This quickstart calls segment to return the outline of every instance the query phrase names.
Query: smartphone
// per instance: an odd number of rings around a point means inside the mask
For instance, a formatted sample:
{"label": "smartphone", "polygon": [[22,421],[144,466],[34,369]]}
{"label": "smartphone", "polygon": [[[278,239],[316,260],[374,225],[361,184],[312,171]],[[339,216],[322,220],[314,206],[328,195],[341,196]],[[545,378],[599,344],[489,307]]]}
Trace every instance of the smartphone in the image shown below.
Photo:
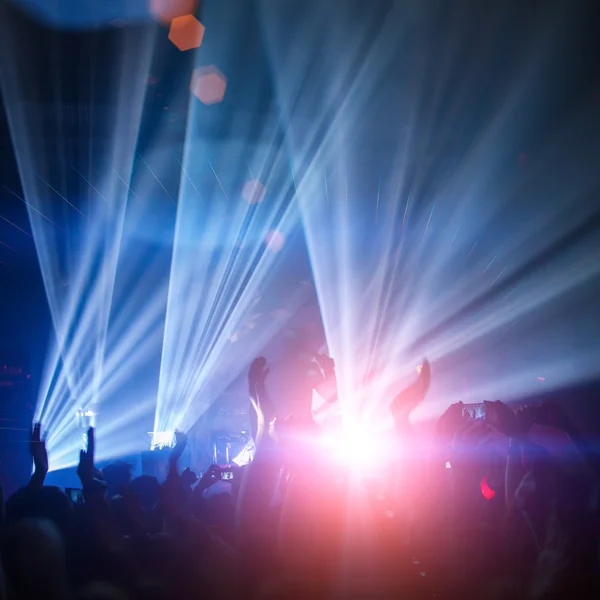
{"label": "smartphone", "polygon": [[68,496],[74,504],[83,504],[83,494],[81,489],[73,488],[66,488],[65,491]]}
{"label": "smartphone", "polygon": [[486,416],[486,405],[483,403],[475,403],[471,404],[467,404],[463,405],[462,414],[464,418],[473,419],[484,419]]}
{"label": "smartphone", "polygon": [[233,480],[234,476],[233,471],[231,470],[222,470],[221,473],[221,480],[225,481],[229,481]]}

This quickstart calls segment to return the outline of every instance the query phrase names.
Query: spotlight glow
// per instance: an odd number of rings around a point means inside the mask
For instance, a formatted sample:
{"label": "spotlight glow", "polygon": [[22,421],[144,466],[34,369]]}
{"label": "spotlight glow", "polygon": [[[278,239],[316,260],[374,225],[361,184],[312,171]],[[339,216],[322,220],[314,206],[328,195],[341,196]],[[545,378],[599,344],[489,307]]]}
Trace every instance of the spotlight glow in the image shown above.
{"label": "spotlight glow", "polygon": [[361,424],[350,425],[346,423],[342,429],[324,431],[321,438],[322,452],[337,464],[358,474],[372,474],[387,470],[393,457],[397,455],[397,441],[388,430],[373,430]]}
{"label": "spotlight glow", "polygon": [[[431,98],[431,87],[422,86],[423,70],[408,63],[400,67],[396,57],[419,55],[420,45],[408,33],[406,23],[415,17],[396,2],[385,15],[346,12],[344,26],[335,27],[331,9],[323,3],[309,2],[310,19],[296,23],[297,39],[311,39],[311,50],[289,51],[289,40],[277,33],[284,25],[286,12],[263,8],[261,15],[296,184],[304,228],[329,349],[335,360],[343,415],[381,422],[392,399],[423,355],[431,360],[434,374],[428,402],[414,411],[414,419],[434,417],[453,401],[475,402],[489,397],[507,399],[525,396],[539,389],[537,375],[552,366],[552,387],[595,376],[600,372],[598,336],[583,336],[585,316],[564,313],[582,287],[599,278],[597,176],[581,148],[576,161],[571,154],[591,115],[577,117],[545,139],[538,155],[527,154],[527,169],[515,169],[515,157],[521,151],[507,132],[523,119],[537,119],[537,115],[522,110],[539,91],[536,83],[548,59],[547,37],[532,39],[519,72],[493,100],[494,109],[475,124],[465,110],[460,126],[439,95]],[[559,353],[566,340],[580,348],[582,360],[574,364]],[[441,65],[431,81],[446,81],[450,76]],[[452,106],[467,105],[467,97],[457,91]],[[461,143],[453,143],[458,126],[465,136]],[[465,90],[475,89],[465,80]],[[574,325],[568,332],[565,319]]]}
{"label": "spotlight glow", "polygon": [[[237,174],[229,163],[229,177],[225,181],[209,159],[204,164],[212,178],[212,194],[198,202],[198,189],[193,180],[201,175],[196,157],[204,153],[199,144],[189,144],[184,159],[184,172],[178,204],[174,247],[171,268],[155,430],[189,429],[283,325],[285,321],[273,320],[255,328],[256,318],[266,312],[260,308],[259,289],[270,285],[283,265],[285,253],[267,252],[263,240],[273,226],[287,232],[298,222],[297,215],[290,208],[289,196],[277,196],[271,206],[265,203],[249,205],[237,194],[229,192],[230,179]],[[306,290],[299,286],[283,293],[284,309],[293,312],[306,296]],[[239,154],[234,146],[223,150],[228,158]],[[202,240],[202,253],[198,253],[198,240]],[[260,151],[267,153],[268,146],[259,146]],[[211,186],[205,186],[210,195]],[[238,173],[246,167],[240,165]]]}
{"label": "spotlight glow", "polygon": [[[225,95],[226,79],[215,67],[200,67],[193,72],[188,116],[188,127],[182,163],[164,335],[157,406],[154,431],[188,430],[238,377],[261,350],[286,323],[283,319],[268,319],[267,315],[277,308],[294,314],[311,293],[297,282],[284,289],[272,287],[285,272],[291,233],[299,225],[299,214],[293,202],[294,194],[289,171],[289,161],[280,138],[278,122],[272,118],[264,120],[258,132],[254,120],[248,120],[245,127],[252,132],[252,142],[232,140],[213,144],[193,136],[194,129],[208,114],[203,105],[221,101]],[[268,251],[264,240],[275,229],[288,243],[276,253]],[[271,306],[265,289],[277,289],[277,305]],[[249,172],[253,189],[247,186]]]}
{"label": "spotlight glow", "polygon": [[155,450],[165,448],[170,448],[174,446],[175,442],[175,431],[159,431],[157,432],[150,432],[151,440],[150,449]]}
{"label": "spotlight glow", "polygon": [[[70,127],[62,123],[64,106],[29,105],[23,101],[33,83],[41,77],[39,63],[32,60],[23,61],[22,41],[4,25],[0,37],[7,57],[0,75],[0,83],[26,204],[56,339],[51,342],[39,391],[35,416],[49,432],[47,442],[52,470],[77,462],[80,442],[77,422],[96,418],[94,406],[99,406],[100,421],[111,416],[102,404],[109,390],[124,383],[116,359],[133,366],[148,350],[141,344],[125,357],[123,348],[132,348],[129,331],[148,336],[148,317],[154,308],[153,295],[146,294],[146,302],[140,310],[140,298],[131,282],[138,280],[137,273],[126,284],[139,319],[129,319],[120,330],[112,327],[123,306],[114,307],[115,294],[122,286],[117,280],[117,270],[122,253],[130,254],[130,239],[125,230],[130,187],[122,183],[131,179],[155,32],[150,31],[118,38],[120,63],[114,70],[114,85],[103,92],[117,108],[103,124],[115,134],[103,142],[102,153],[95,147],[74,152],[65,139]],[[123,451],[128,428],[139,412],[137,407],[128,407],[109,424],[101,423],[101,436],[112,443],[100,447],[99,459]],[[41,143],[37,127],[40,121],[57,118],[59,131],[50,154]],[[114,430],[115,423],[121,423],[121,429]],[[81,409],[78,418],[74,418],[77,409]]]}

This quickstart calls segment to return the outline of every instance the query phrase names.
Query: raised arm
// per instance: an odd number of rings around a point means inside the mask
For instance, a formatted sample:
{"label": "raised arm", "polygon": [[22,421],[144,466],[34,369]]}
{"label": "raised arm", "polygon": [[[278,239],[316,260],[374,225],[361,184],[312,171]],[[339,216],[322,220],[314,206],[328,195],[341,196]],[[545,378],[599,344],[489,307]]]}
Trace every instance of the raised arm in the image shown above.
{"label": "raised arm", "polygon": [[315,359],[322,372],[322,376],[315,385],[314,389],[327,403],[334,403],[338,401],[337,380],[334,360],[326,354],[316,354]]}
{"label": "raised arm", "polygon": [[[268,425],[274,417],[273,409],[267,393],[265,383],[268,373],[267,362],[263,357],[255,359],[250,368],[248,376],[249,392],[253,408],[256,412],[258,427],[255,444],[256,448],[254,460],[245,468],[238,499],[236,521],[238,539],[244,549],[253,549],[264,552],[264,548],[274,547],[276,533],[275,522],[270,504],[272,499],[281,465],[275,444],[268,431]],[[253,556],[251,551],[248,555],[250,562],[261,555]]]}
{"label": "raised arm", "polygon": [[179,492],[180,482],[180,475],[178,469],[178,462],[186,448],[188,439],[186,434],[179,431],[175,431],[175,445],[169,456],[169,467],[166,485],[169,486],[174,486]]}
{"label": "raised arm", "polygon": [[36,423],[33,427],[30,438],[30,453],[32,457],[34,466],[34,471],[27,486],[32,489],[42,489],[49,468],[48,457],[45,441],[41,439],[41,423]]}
{"label": "raised arm", "polygon": [[106,487],[106,483],[95,477],[96,470],[94,461],[95,453],[95,431],[93,427],[89,427],[87,434],[87,450],[80,450],[80,458],[77,470],[77,474],[82,484],[82,489],[86,502],[95,501],[103,502],[105,499]]}
{"label": "raised arm", "polygon": [[394,419],[397,432],[404,434],[410,429],[409,418],[410,414],[418,405],[424,401],[430,386],[431,378],[431,369],[428,360],[424,359],[419,375],[416,382],[402,391],[395,397],[390,406],[390,410]]}

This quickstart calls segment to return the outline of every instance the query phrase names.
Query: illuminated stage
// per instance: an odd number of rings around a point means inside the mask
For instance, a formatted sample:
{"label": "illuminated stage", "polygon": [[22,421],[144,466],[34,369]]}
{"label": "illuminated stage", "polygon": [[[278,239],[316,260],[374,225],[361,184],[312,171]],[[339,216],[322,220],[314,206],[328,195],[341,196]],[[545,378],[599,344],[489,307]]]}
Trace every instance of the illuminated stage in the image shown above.
{"label": "illuminated stage", "polygon": [[[486,38],[494,56],[469,50],[479,40],[459,28],[450,32],[417,3],[334,3],[311,0],[297,4],[244,1],[233,13],[220,2],[185,2],[185,13],[168,17],[150,3],[100,2],[62,16],[57,3],[32,0],[22,13],[15,3],[0,2],[3,169],[0,178],[0,272],[5,336],[31,350],[34,418],[43,422],[53,472],[74,467],[82,437],[74,415],[98,414],[98,461],[140,455],[150,450],[149,432],[193,431],[209,455],[213,430],[236,436],[249,429],[246,371],[254,358],[262,355],[275,366],[286,334],[295,327],[306,327],[314,351],[329,353],[336,362],[340,420],[349,439],[362,427],[372,432],[390,432],[389,401],[412,377],[425,356],[435,373],[427,400],[413,415],[416,423],[429,422],[453,401],[519,400],[595,380],[600,372],[600,322],[597,317],[600,235],[597,154],[599,114],[588,79],[576,75],[588,51],[572,40],[575,69],[560,71],[562,36],[531,39],[526,21],[517,37],[495,30]],[[233,426],[218,411],[231,412]]]}

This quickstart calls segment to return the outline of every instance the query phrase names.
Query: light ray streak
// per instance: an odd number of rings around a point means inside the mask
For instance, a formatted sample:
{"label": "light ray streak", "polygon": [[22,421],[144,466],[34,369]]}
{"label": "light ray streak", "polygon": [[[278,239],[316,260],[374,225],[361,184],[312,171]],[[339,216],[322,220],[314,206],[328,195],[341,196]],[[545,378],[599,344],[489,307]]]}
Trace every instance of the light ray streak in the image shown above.
{"label": "light ray streak", "polygon": [[[96,307],[95,323],[96,329],[94,348],[94,367],[91,385],[88,389],[92,390],[91,397],[92,401],[97,398],[103,375],[103,366],[108,324],[112,303],[117,264],[122,242],[124,221],[128,197],[122,199],[115,188],[109,182],[107,186],[112,199],[106,218],[115,223],[113,231],[108,231],[98,250],[102,253],[104,261],[99,270],[99,278],[93,282],[93,294],[98,296],[99,303]],[[141,74],[147,71],[150,52],[141,53],[143,65],[136,64],[138,58],[131,52],[131,48],[124,48],[125,56],[134,58],[123,64],[120,83],[117,87],[117,94],[121,96],[119,106],[128,108],[117,111],[115,122],[115,130],[120,131],[121,135],[112,148],[113,163],[124,165],[131,170],[139,125],[144,94],[142,86],[138,86],[133,94],[124,91],[124,87],[130,84],[129,77],[125,75],[125,71],[132,69]],[[103,194],[86,178],[73,167],[99,196],[105,199]]]}
{"label": "light ray streak", "polygon": [[456,229],[456,230],[451,240],[450,245],[450,249],[454,243],[455,240],[457,235],[460,228],[460,224]]}
{"label": "light ray streak", "polygon": [[[316,112],[317,118],[310,121],[316,124],[311,128],[305,128],[306,123],[297,123],[297,108],[301,103],[301,91],[298,81],[291,81],[282,74],[303,74],[306,67],[312,67],[311,59],[295,54],[292,59],[300,60],[301,64],[283,66],[276,63],[276,59],[280,57],[273,41],[273,33],[278,27],[276,19],[282,17],[274,11],[262,11],[263,29],[270,50],[269,55],[274,73],[282,119],[287,127],[290,134],[285,138],[293,145],[292,154],[300,163],[305,160],[310,161],[306,171],[320,160],[332,136],[336,133],[342,117],[352,120],[352,118],[360,119],[359,111],[354,115],[346,113],[359,94],[364,93],[362,84],[368,70],[372,70],[371,76],[376,77],[379,72],[383,72],[386,68],[378,60],[378,55],[386,46],[389,40],[385,39],[391,35],[397,40],[397,30],[392,15],[400,13],[395,6],[388,11],[388,19],[381,15],[381,19],[373,24],[373,30],[364,28],[360,39],[354,39],[355,46],[349,50],[347,63],[341,68],[338,64],[336,71],[342,74],[328,82],[327,95],[322,97],[320,106],[325,108]],[[330,36],[329,21],[330,15],[320,15],[328,23],[324,30]],[[328,8],[316,4],[315,9],[320,8],[328,12]],[[293,134],[304,141],[289,139]],[[299,186],[304,176],[303,172],[298,182]],[[298,135],[301,128],[302,136]],[[325,56],[320,58],[325,62]],[[295,98],[293,92],[299,96]]]}
{"label": "light ray streak", "polygon": [[[510,284],[525,276],[541,261],[549,263],[565,248],[594,231],[595,224],[600,217],[592,215],[586,210],[579,214],[574,214],[573,210],[569,210],[568,214],[560,215],[555,222],[560,223],[560,229],[550,234],[542,228],[534,236],[532,232],[523,231],[521,236],[514,240],[509,253],[503,248],[506,261],[510,261],[513,265],[509,275],[503,283],[503,287]],[[429,312],[434,316],[432,329],[447,321],[452,316],[463,314],[475,299],[486,297],[490,286],[474,285],[471,275],[474,271],[468,271],[454,282],[457,284],[441,294],[438,300],[434,301]],[[557,239],[558,232],[561,236]]]}
{"label": "light ray streak", "polygon": [[73,420],[75,407],[82,407],[95,406],[94,402],[97,396],[102,398],[102,404],[107,405],[106,400],[124,385],[131,381],[132,373],[146,363],[148,359],[148,349],[158,348],[162,333],[161,323],[154,323],[144,328],[143,337],[139,335],[136,339],[120,345],[116,350],[106,355],[104,376],[99,387],[95,389],[94,384],[95,371],[93,367],[88,368],[81,378],[85,383],[81,395],[74,398],[73,404],[63,403],[54,403],[55,412],[47,414],[48,422],[54,423],[52,428],[56,435],[56,440],[66,436],[73,428]]}
{"label": "light ray streak", "polygon": [[117,176],[124,184],[129,192],[137,199],[143,203],[145,201],[137,195],[130,186],[124,178],[112,167],[111,168],[112,170]]}
{"label": "light ray streak", "polygon": [[[60,371],[58,383],[51,388],[41,416],[42,421],[54,424],[52,428],[58,439],[72,430],[75,406],[86,406],[93,402],[96,397],[104,398],[132,378],[136,368],[144,362],[153,348],[158,350],[162,328],[162,322],[166,300],[166,285],[163,297],[160,288],[157,292],[155,280],[158,264],[148,263],[145,255],[139,255],[139,266],[143,265],[148,276],[133,290],[126,284],[127,296],[118,304],[119,308],[108,330],[107,349],[103,361],[101,382],[95,381],[98,366],[92,361],[86,363],[78,378],[78,394],[73,396],[74,403],[64,403],[64,396],[68,391],[64,369]],[[126,281],[134,281],[137,270],[134,263],[123,276]]]}
{"label": "light ray streak", "polygon": [[21,197],[15,192],[6,186],[2,185],[3,188],[15,197],[21,201],[28,207],[50,223],[59,229],[63,229],[55,223],[44,214],[31,204]]}
{"label": "light ray streak", "polygon": [[378,181],[377,193],[376,206],[376,219],[377,221],[379,210],[380,199],[381,185],[381,174]]}
{"label": "light ray streak", "polygon": [[195,184],[187,171],[177,156],[176,159],[182,171],[186,177],[192,187],[193,190],[195,191],[199,198],[203,198],[202,197]]}
{"label": "light ray streak", "polygon": [[1,219],[24,234],[31,238],[33,237],[31,234],[24,230],[14,223],[8,219],[1,215],[0,214],[0,219]]}
{"label": "light ray streak", "polygon": [[[129,410],[122,411],[120,415],[115,415],[105,426],[97,429],[97,453],[99,461],[119,456],[125,456],[134,452],[139,452],[144,449],[136,437],[132,439],[130,435],[123,435],[133,423],[152,412],[154,405],[154,398],[132,403]],[[50,436],[47,442],[50,446],[54,446],[55,451],[49,454],[51,471],[62,469],[76,465],[79,460],[79,452],[82,443],[80,435],[67,441],[63,438],[58,440],[50,431]]]}
{"label": "light ray streak", "polygon": [[406,203],[401,226],[404,227],[404,226],[408,212],[409,207],[410,203],[411,194],[411,190],[409,190]]}
{"label": "light ray streak", "polygon": [[508,268],[509,267],[504,267],[497,277],[494,280],[490,285],[490,287],[493,287],[506,271]]}
{"label": "light ray streak", "polygon": [[[73,430],[74,405],[78,405],[85,407],[92,405],[96,395],[102,398],[102,405],[111,406],[106,400],[122,393],[117,394],[127,383],[131,383],[132,373],[144,366],[148,359],[148,348],[158,348],[162,337],[162,324],[158,323],[144,330],[144,336],[137,339],[137,348],[132,342],[122,346],[115,352],[106,355],[106,375],[97,389],[93,388],[95,372],[90,368],[87,373],[89,386],[73,405],[63,407],[60,413],[53,415],[52,422],[56,424],[52,427],[57,440],[67,437],[69,432]],[[127,352],[127,347],[136,349],[134,352]],[[106,423],[106,419],[102,419],[102,423]]]}
{"label": "light ray streak", "polygon": [[206,154],[206,158],[209,165],[219,185],[219,186],[223,193],[226,199],[229,200],[229,198],[222,183],[218,176],[216,171],[212,164],[212,163],[209,158]]}
{"label": "light ray streak", "polygon": [[[186,423],[191,424],[203,413],[202,406],[194,406],[194,415],[187,414],[196,398],[201,397],[202,391],[216,384],[218,391],[223,391],[223,381],[214,381],[214,372],[222,361],[225,348],[229,344],[228,339],[247,313],[247,301],[256,291],[257,285],[253,282],[260,270],[257,266],[256,270],[245,269],[240,275],[240,279],[245,285],[239,285],[228,295],[231,299],[223,306],[218,301],[218,289],[211,292],[210,296],[214,297],[210,309],[205,308],[201,313],[200,323],[207,323],[197,329],[191,340],[184,346],[179,346],[191,352],[193,369],[183,361],[183,368],[179,370],[179,376],[169,372],[171,380],[175,385],[171,384],[171,393],[181,396],[177,402],[171,396],[168,406],[173,414],[167,416],[157,413],[161,430],[165,425],[165,417],[170,418],[169,423]],[[231,365],[224,381],[228,382],[239,373],[238,369],[246,362],[242,361],[238,366]],[[226,282],[223,278],[220,287]],[[263,258],[256,264],[261,265]],[[181,349],[177,356],[181,357]],[[170,301],[175,297],[171,296]],[[216,306],[220,307],[217,311]]]}
{"label": "light ray streak", "polygon": [[[541,65],[550,28],[545,26],[542,36],[529,41],[530,52],[505,94],[498,95],[498,108],[490,123],[476,136],[459,168],[451,170],[429,195],[435,208],[437,198],[444,197],[444,203],[437,204],[436,219],[432,219],[433,211],[421,220],[419,212],[426,180],[432,175],[429,168],[418,168],[416,181],[408,182],[415,199],[414,218],[408,219],[408,202],[402,224],[403,236],[389,235],[381,250],[384,259],[375,264],[359,254],[351,239],[352,220],[339,209],[339,202],[330,212],[315,206],[319,199],[316,171],[333,163],[346,164],[345,157],[354,154],[350,148],[336,146],[334,136],[348,141],[348,129],[365,116],[367,100],[377,93],[360,65],[352,64],[357,80],[345,86],[338,60],[333,68],[323,68],[329,79],[320,82],[318,104],[311,105],[311,86],[301,82],[305,74],[304,66],[312,64],[303,53],[288,53],[286,62],[266,25],[266,38],[271,41],[270,54],[283,118],[289,131],[287,136],[306,234],[328,344],[334,353],[344,393],[351,393],[351,383],[356,373],[361,371],[363,357],[350,352],[348,347],[363,347],[379,323],[385,323],[385,330],[397,332],[398,342],[388,332],[375,344],[379,353],[399,361],[414,360],[416,353],[430,346],[413,347],[421,331],[429,331],[432,323],[443,322],[444,326],[436,331],[442,345],[455,332],[449,327],[468,323],[468,315],[463,309],[490,287],[480,271],[487,273],[493,264],[512,264],[510,273],[502,270],[499,294],[511,283],[511,273],[519,270],[525,256],[537,256],[549,237],[535,235],[535,247],[513,260],[521,251],[512,242],[500,249],[493,235],[498,216],[503,216],[503,189],[492,198],[488,191],[499,172],[498,147],[504,148],[505,129],[531,88],[532,72]],[[519,237],[529,235],[540,226],[524,213],[518,224]],[[305,92],[305,112],[315,115],[311,129],[301,123],[298,108]],[[329,32],[328,46],[338,57],[352,52],[341,53],[333,33]],[[504,310],[490,305],[491,298],[481,297],[481,301],[498,319]],[[413,244],[409,240],[415,230],[424,231],[430,234]],[[563,222],[550,232],[550,243],[556,240],[556,232],[566,230]],[[426,137],[440,137],[431,119]],[[392,380],[395,366],[383,368],[384,379]],[[483,331],[475,327],[467,343],[478,340]],[[442,79],[436,79],[438,96],[433,105],[441,103]],[[582,283],[594,276],[593,270],[583,268]],[[378,314],[376,319],[362,313],[363,304]],[[346,182],[342,180],[338,188],[344,205]],[[460,313],[455,322],[446,322],[444,315],[453,314]],[[383,54],[384,36],[381,32],[381,43],[372,45]],[[448,46],[458,48],[460,40],[450,37]],[[325,193],[336,202],[328,180]],[[465,98],[457,94],[454,104],[454,111]],[[331,97],[337,107],[329,112],[327,103]],[[477,260],[465,264],[477,247]],[[363,59],[366,66],[375,54],[374,50]],[[321,49],[320,40],[311,38],[313,47]],[[272,23],[270,15],[263,14],[264,23]],[[366,236],[369,230],[365,227],[355,227]],[[370,231],[370,241],[382,233]],[[442,133],[446,137],[454,132],[447,127]],[[318,60],[327,64],[323,51]],[[463,339],[457,331],[455,345]],[[578,208],[579,218],[588,209]],[[342,120],[352,124],[345,129]],[[352,190],[355,181],[346,183]],[[539,281],[532,289],[539,291]]]}
{"label": "light ray streak", "polygon": [[[229,151],[227,144],[219,154],[231,157],[225,170],[209,156],[205,144],[195,143],[190,140],[198,105],[191,97],[178,201],[174,247],[172,256],[155,426],[155,430],[168,430],[179,427],[186,428],[193,424],[254,356],[248,353],[257,352],[267,340],[263,331],[249,344],[231,346],[230,338],[256,310],[256,298],[261,286],[268,278],[268,271],[282,259],[265,247],[265,238],[273,228],[286,235],[297,218],[286,195],[271,189],[282,176],[279,166],[284,158],[277,123],[266,123],[260,141],[252,151],[261,167],[251,167],[257,160],[244,159],[235,164],[241,152]],[[269,201],[253,205],[232,198],[227,191],[240,183],[230,184],[232,173],[237,181],[245,170],[269,191]],[[195,175],[191,167],[198,168],[196,157],[203,153],[216,185],[227,201],[224,205],[218,196],[203,190],[201,204],[190,195],[190,185],[200,195],[193,182]],[[271,336],[281,325],[278,321],[266,329]],[[202,247],[202,253],[192,252],[199,239]]]}
{"label": "light ray streak", "polygon": [[14,248],[8,244],[4,242],[0,241],[0,245],[4,246],[5,247],[11,251],[18,254],[18,253],[15,248]]}
{"label": "light ray streak", "polygon": [[[388,209],[388,222],[384,225],[385,229],[384,234],[387,241],[383,245],[383,259],[377,267],[376,286],[372,292],[376,309],[372,311],[369,330],[373,332],[369,339],[369,357],[366,368],[367,373],[371,371],[373,367],[376,353],[382,342],[382,337],[387,320],[386,315],[392,298],[393,280],[387,274],[396,272],[405,248],[406,238],[403,234],[404,226],[407,218],[411,196],[411,188],[409,188],[401,226],[402,232],[399,245],[396,240],[397,234],[395,228],[395,223],[400,206],[400,202],[392,202]],[[416,105],[409,118],[409,131],[401,153],[400,151],[395,162],[394,171],[397,175],[388,193],[393,198],[400,199],[407,183],[407,174],[404,165],[406,164],[411,142],[415,134],[414,120],[416,109]],[[381,183],[381,172],[378,179]]]}
{"label": "light ray streak", "polygon": [[434,212],[435,206],[435,201],[431,209],[430,213],[425,229],[424,234],[426,234],[428,229]]}
{"label": "light ray streak", "polygon": [[517,288],[515,287],[505,296],[501,302],[502,305],[512,295],[516,290]]}
{"label": "light ray streak", "polygon": [[[509,92],[490,124],[472,144],[472,148],[457,171],[448,178],[445,194],[454,194],[457,187],[464,179],[463,187],[469,190],[465,197],[471,201],[458,204],[453,219],[460,220],[467,217],[468,211],[472,208],[468,205],[481,193],[482,183],[487,180],[483,175],[487,170],[488,174],[495,165],[495,160],[484,162],[482,158],[485,154],[486,148],[490,148],[489,153],[496,156],[498,151],[495,140],[501,133],[512,113],[523,98],[528,87],[525,83],[531,81],[532,75],[546,57],[543,51],[543,39],[547,40],[552,32],[552,26],[547,23],[538,40],[532,39],[532,44],[537,42],[537,47],[522,64],[516,80],[510,88]],[[426,273],[422,277],[433,278],[435,272],[442,268],[443,261],[431,261]],[[498,206],[488,201],[489,207],[486,218],[488,223],[492,222],[498,212]],[[425,288],[421,286],[421,294],[425,293]],[[419,301],[415,298],[415,305],[419,305]],[[472,176],[474,172],[478,174],[477,178]]]}
{"label": "light ray streak", "polygon": [[83,213],[62,194],[57,190],[48,182],[44,179],[38,175],[37,178],[43,183],[57,195],[67,204],[74,210],[82,216],[82,217],[87,218]]}
{"label": "light ray streak", "polygon": [[465,259],[465,263],[467,262],[470,257],[477,246],[480,240],[478,238],[473,245],[470,250]]}
{"label": "light ray streak", "polygon": [[[104,202],[100,207],[90,203],[86,214],[68,199],[72,178],[67,178],[65,169],[66,157],[64,108],[60,102],[52,107],[58,131],[52,166],[36,145],[39,116],[35,111],[25,111],[21,96],[27,85],[36,79],[33,63],[19,64],[19,41],[12,32],[3,31],[1,36],[5,55],[13,58],[2,66],[0,81],[25,199],[56,337],[46,360],[36,413],[48,418],[47,426],[61,433],[49,443],[50,453],[72,429],[74,405],[79,399],[97,401],[99,391],[119,381],[118,373],[108,382],[104,377],[107,338],[118,262],[124,248],[123,232],[127,201],[100,167],[92,169],[98,154],[90,149],[89,175],[84,176],[78,164],[71,167]],[[116,91],[118,110],[113,114],[111,126],[117,133],[111,143],[112,164],[118,164],[126,172],[131,173],[145,93],[145,82],[155,31],[134,33],[118,38],[126,44],[118,54],[121,68],[115,69],[117,85],[108,92]],[[44,211],[44,195],[39,193],[42,183],[64,200],[70,208],[85,217],[81,235],[76,237],[72,229],[58,236],[41,218],[47,220],[57,202],[49,201]],[[61,79],[56,76],[53,80],[57,97],[62,100]],[[45,176],[49,171],[60,180],[60,186],[52,185]],[[124,362],[137,360],[144,352],[140,349],[137,353],[132,352]],[[71,284],[67,288],[62,285],[64,278]]]}
{"label": "light ray streak", "polygon": [[[354,65],[351,71],[355,75],[358,70],[356,78],[342,84],[344,91],[341,95],[342,99],[340,102],[340,94],[335,94],[335,109],[322,111],[323,117],[321,121],[315,119],[317,125],[313,130],[313,136],[303,130],[303,137],[307,141],[303,144],[292,144],[291,155],[307,156],[310,152],[311,165],[315,165],[326,147],[326,143],[333,133],[350,100],[357,91],[361,75],[363,75],[366,69],[373,66],[369,59],[373,57],[373,53],[368,49],[369,54],[362,64]],[[288,89],[294,89],[294,85],[282,78],[276,77],[276,81],[280,84],[278,89],[280,93],[280,105],[286,107],[286,94]],[[333,351],[342,354],[349,347],[346,330],[341,326],[343,340],[338,344],[333,344]],[[330,347],[332,347],[332,333],[328,324],[328,315],[324,315],[324,324]],[[284,107],[283,117],[289,127],[295,123],[293,115],[287,114]],[[344,314],[344,297],[337,296],[338,314]],[[316,273],[317,290],[320,295],[322,287],[319,275]],[[300,197],[308,197],[309,193],[302,194],[303,189],[299,189]],[[308,237],[309,249],[312,254],[310,231]],[[322,303],[321,310],[328,313],[327,306]],[[347,382],[342,381],[342,385],[347,389],[351,388]],[[310,169],[310,165],[301,179],[306,180],[306,174]],[[287,73],[296,72],[301,69],[286,70]],[[271,52],[271,59],[275,57],[277,50]],[[339,362],[344,363],[343,355]],[[331,279],[330,273],[325,279]],[[343,291],[343,282],[339,282],[342,287]],[[342,380],[348,378],[342,376]],[[267,15],[263,14],[265,20]]]}
{"label": "light ray streak", "polygon": [[[574,257],[576,262],[567,268],[555,268],[553,273],[546,273],[542,281],[536,285],[521,286],[524,291],[516,298],[512,299],[510,304],[503,307],[501,311],[495,310],[488,310],[486,315],[479,315],[473,311],[470,325],[463,321],[453,327],[446,328],[446,334],[439,343],[428,344],[428,351],[431,351],[431,356],[439,357],[455,350],[501,327],[505,324],[559,298],[576,287],[597,276],[600,272],[600,264],[588,256]],[[500,303],[505,304],[509,296],[506,296]],[[459,329],[453,334],[452,329]],[[517,289],[515,287],[510,295]],[[538,274],[537,279],[542,279]]]}
{"label": "light ray streak", "polygon": [[[281,259],[266,249],[264,239],[271,229],[279,229],[285,236],[297,219],[287,199],[276,196],[274,207],[263,203],[253,205],[243,202],[223,204],[214,196],[201,205],[187,193],[193,174],[185,174],[180,187],[163,348],[155,430],[169,430],[173,428],[191,426],[253,357],[247,354],[240,361],[239,350],[232,355],[230,338],[252,314],[254,299],[272,266]],[[240,165],[269,190],[277,174],[277,166],[284,156],[276,146],[276,134],[267,132],[259,148],[268,148],[259,173],[254,172],[246,160]],[[273,325],[254,338],[249,346],[245,345],[246,352],[257,351],[282,324],[273,321]],[[216,185],[231,203],[230,197],[213,161],[206,155],[207,164],[215,179]],[[192,255],[188,240],[203,239],[208,246],[201,255]],[[193,164],[193,158],[200,153],[193,144],[187,143],[183,161],[184,166]],[[222,219],[223,210],[229,215],[230,223]],[[239,244],[244,244],[247,248],[242,252]],[[232,356],[237,355],[238,359],[232,363]]]}
{"label": "light ray streak", "polygon": [[103,201],[107,202],[106,198],[101,194],[98,190],[81,172],[77,170],[74,166],[70,165],[71,167],[83,180],[85,182],[89,185],[92,190],[94,190]]}
{"label": "light ray streak", "polygon": [[488,264],[484,271],[483,270],[483,274],[487,273],[487,272],[498,257],[498,254],[496,254]]}
{"label": "light ray streak", "polygon": [[140,159],[148,169],[153,176],[154,178],[173,204],[176,204],[175,200],[172,197],[153,170],[151,168],[144,158],[139,153],[138,156]]}
{"label": "light ray streak", "polygon": [[[490,128],[486,131],[486,139],[490,139],[502,126],[510,112],[510,106],[514,106],[521,94],[521,90],[518,86],[514,86],[513,89],[519,92],[514,94],[508,104],[505,103],[503,110],[494,123],[494,127]],[[429,270],[437,269],[440,263],[437,261],[431,261]],[[471,156],[473,160],[478,160],[478,150],[471,152]],[[472,178],[471,174],[472,170],[466,164],[463,170],[470,170],[469,176]],[[419,305],[418,300],[415,299],[415,306]],[[420,286],[422,290],[424,286]]]}

